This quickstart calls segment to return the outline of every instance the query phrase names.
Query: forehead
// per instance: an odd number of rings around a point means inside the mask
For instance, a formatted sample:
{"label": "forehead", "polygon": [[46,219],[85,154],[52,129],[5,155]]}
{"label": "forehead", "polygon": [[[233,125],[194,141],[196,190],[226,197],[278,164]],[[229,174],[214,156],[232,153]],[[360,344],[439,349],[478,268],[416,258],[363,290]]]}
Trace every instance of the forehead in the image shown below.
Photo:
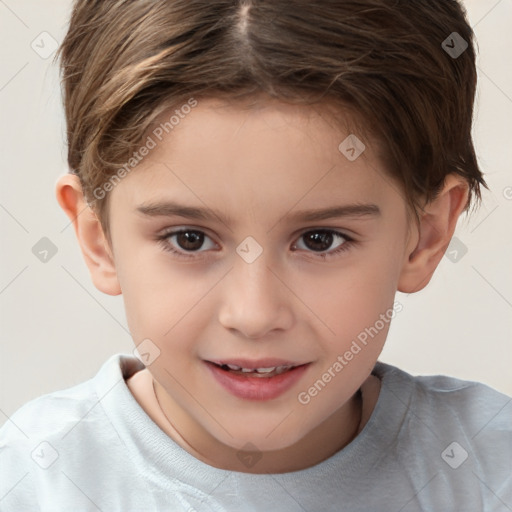
{"label": "forehead", "polygon": [[[320,136],[324,139],[327,133],[336,139],[344,132],[350,132],[357,120],[357,115],[350,108],[328,102],[311,105],[296,103],[288,103],[277,99],[264,96],[257,96],[249,99],[240,99],[233,101],[217,98],[206,98],[200,99],[190,113],[183,116],[176,127],[172,130],[174,137],[168,137],[170,144],[174,140],[180,140],[181,136],[185,137],[187,131],[193,129],[197,138],[203,135],[211,135],[211,131],[221,131],[226,130],[235,136],[240,132],[249,132],[256,133],[264,131],[283,138],[302,135],[312,140]],[[151,127],[157,127],[169,120],[169,114],[177,109],[171,109],[157,117]],[[356,130],[363,129],[360,122]]]}
{"label": "forehead", "polygon": [[[176,109],[164,112],[154,122],[146,134],[155,141],[155,146],[151,151],[123,181],[113,195],[118,197],[122,188],[124,200],[132,204],[167,197],[173,192],[195,204],[214,200],[216,204],[236,210],[241,206],[260,209],[276,204],[289,205],[301,203],[302,209],[308,209],[308,203],[318,204],[345,198],[351,201],[367,202],[381,196],[385,186],[397,188],[386,174],[376,153],[377,142],[359,134],[364,141],[364,152],[356,159],[351,161],[343,151],[347,138],[358,135],[349,132],[350,126],[357,126],[350,114],[327,106],[294,105],[277,101],[228,103],[217,99],[203,99],[186,114],[181,115],[177,124],[168,123]],[[161,140],[154,134],[162,132]]]}

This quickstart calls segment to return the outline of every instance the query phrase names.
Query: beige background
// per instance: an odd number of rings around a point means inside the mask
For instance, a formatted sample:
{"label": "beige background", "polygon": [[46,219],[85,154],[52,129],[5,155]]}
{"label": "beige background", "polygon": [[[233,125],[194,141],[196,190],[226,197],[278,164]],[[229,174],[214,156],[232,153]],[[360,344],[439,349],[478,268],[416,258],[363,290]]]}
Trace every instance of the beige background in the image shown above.
{"label": "beige background", "polygon": [[[65,32],[71,3],[67,1],[0,0],[0,167],[0,222],[2,237],[0,273],[0,425],[22,404],[45,393],[69,387],[92,377],[111,354],[133,350],[120,298],[104,295],[94,288],[68,220],[54,198],[54,187],[57,177],[65,171],[64,129],[58,75],[51,58],[43,59],[30,45],[44,31],[60,42]],[[393,322],[381,360],[396,365],[413,374],[444,374],[483,382],[512,396],[512,221],[512,140],[510,124],[512,117],[512,61],[508,50],[512,47],[512,0],[467,0],[466,6],[479,43],[478,64],[480,79],[474,132],[479,159],[491,189],[484,193],[483,205],[477,214],[459,221],[456,236],[469,250],[456,264],[445,256],[428,288],[414,295],[396,294],[404,309]],[[36,258],[31,249],[43,237],[50,238],[58,252],[45,264]]]}

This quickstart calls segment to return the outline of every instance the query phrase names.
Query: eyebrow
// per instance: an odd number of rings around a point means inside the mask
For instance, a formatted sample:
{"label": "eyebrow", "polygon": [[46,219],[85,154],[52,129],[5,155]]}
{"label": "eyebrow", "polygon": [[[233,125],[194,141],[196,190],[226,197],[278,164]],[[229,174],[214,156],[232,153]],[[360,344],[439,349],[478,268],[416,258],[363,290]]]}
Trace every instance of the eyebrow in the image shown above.
{"label": "eyebrow", "polygon": [[[210,208],[202,208],[189,206],[170,201],[163,202],[143,203],[136,208],[136,211],[148,217],[174,217],[174,216],[197,220],[210,221],[219,220],[227,225],[233,222],[232,218]],[[381,216],[381,209],[376,204],[364,204],[358,203],[339,206],[334,206],[321,209],[304,210],[283,216],[290,221],[297,222],[320,221],[335,218],[342,218],[346,217],[355,218],[373,218]]]}

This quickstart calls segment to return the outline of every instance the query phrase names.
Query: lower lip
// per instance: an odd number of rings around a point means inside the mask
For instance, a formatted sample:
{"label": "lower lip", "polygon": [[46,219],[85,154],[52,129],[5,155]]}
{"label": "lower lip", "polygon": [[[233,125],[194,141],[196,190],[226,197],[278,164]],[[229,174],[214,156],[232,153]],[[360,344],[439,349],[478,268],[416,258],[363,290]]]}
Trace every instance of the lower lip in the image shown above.
{"label": "lower lip", "polygon": [[291,388],[302,376],[309,366],[309,363],[292,369],[273,377],[255,377],[238,375],[228,371],[223,370],[218,366],[209,362],[205,362],[208,367],[217,381],[232,394],[240,398],[248,400],[270,400],[276,398]]}

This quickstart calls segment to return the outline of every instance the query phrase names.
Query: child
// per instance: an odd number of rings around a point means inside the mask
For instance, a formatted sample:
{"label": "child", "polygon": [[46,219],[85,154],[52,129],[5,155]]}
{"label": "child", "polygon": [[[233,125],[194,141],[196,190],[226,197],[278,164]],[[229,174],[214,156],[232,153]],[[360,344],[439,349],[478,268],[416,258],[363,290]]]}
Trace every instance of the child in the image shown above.
{"label": "child", "polygon": [[22,406],[0,430],[0,510],[198,511],[512,511],[512,399],[484,385],[442,376],[414,376],[378,360],[393,318],[403,309],[394,294],[418,292],[427,285],[451,241],[458,219],[486,184],[478,166],[471,137],[472,112],[476,80],[473,34],[456,0],[290,0],[75,0],[68,32],[59,50],[62,65],[70,174],[58,178],[57,201],[71,220],[95,287],[109,295],[122,294],[136,355],[114,354],[92,379],[72,388],[45,395]]}

